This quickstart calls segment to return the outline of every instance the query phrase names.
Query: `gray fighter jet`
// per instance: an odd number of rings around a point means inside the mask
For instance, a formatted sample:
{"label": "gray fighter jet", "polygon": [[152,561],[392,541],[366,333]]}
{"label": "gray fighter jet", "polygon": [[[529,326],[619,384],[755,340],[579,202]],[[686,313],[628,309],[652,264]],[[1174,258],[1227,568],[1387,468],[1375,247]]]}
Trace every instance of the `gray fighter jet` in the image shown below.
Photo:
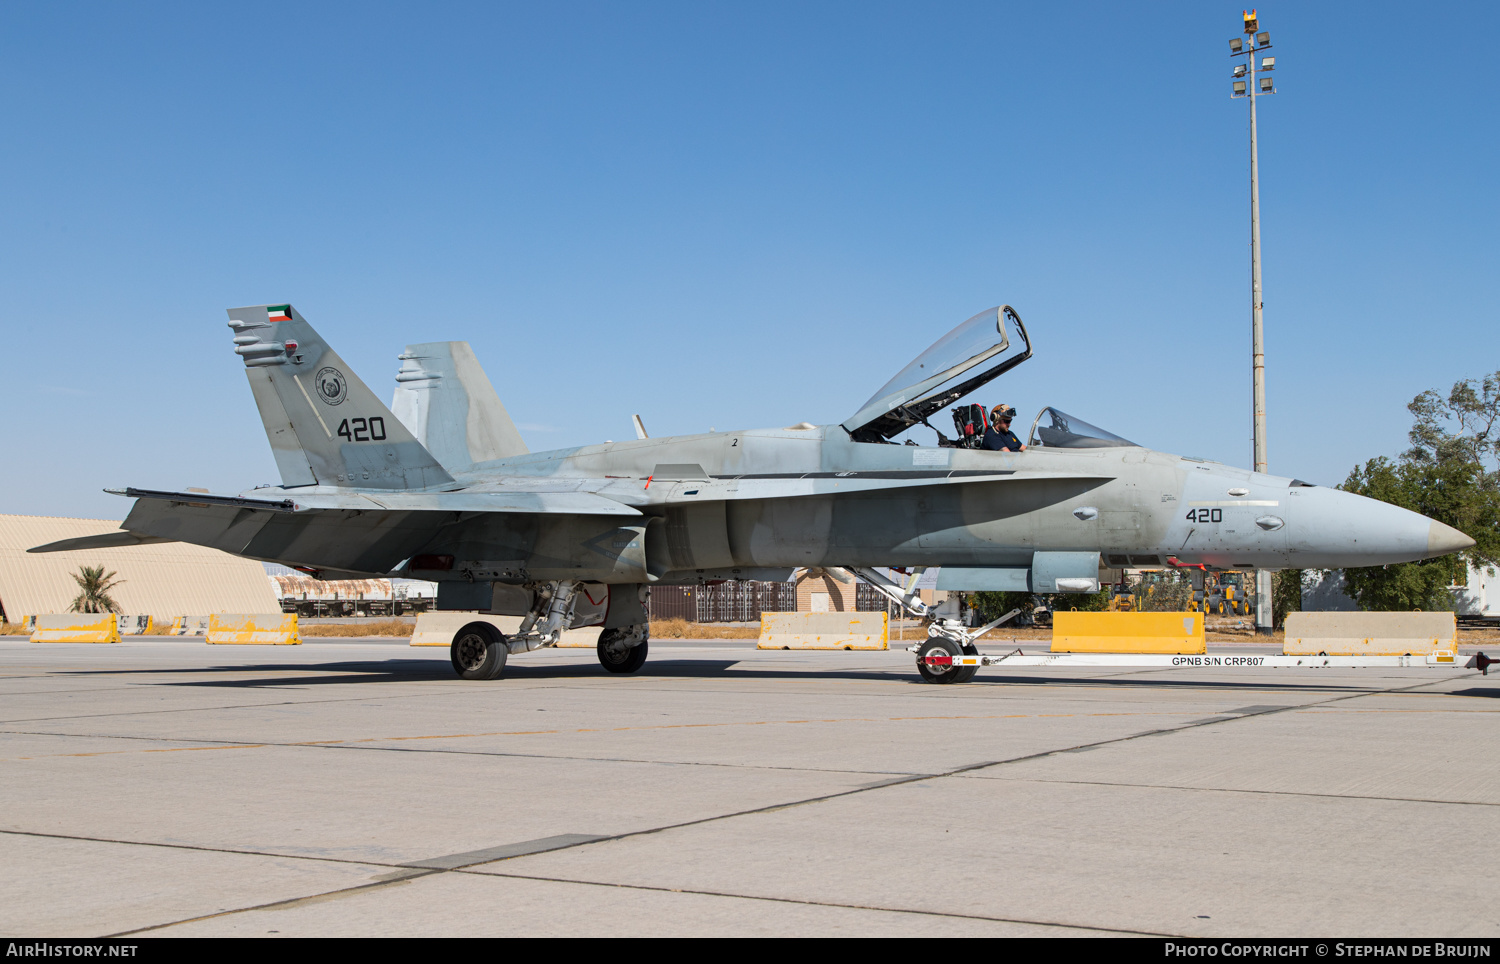
{"label": "gray fighter jet", "polygon": [[[459,629],[450,645],[453,667],[464,679],[498,679],[510,654],[554,645],[565,628],[599,625],[598,658],[610,672],[633,673],[647,658],[649,587],[732,579],[787,579],[798,566],[854,572],[929,625],[928,649],[973,653],[978,630],[969,630],[875,567],[941,567],[938,588],[1095,593],[1101,567],[1328,568],[1378,565],[1442,555],[1474,545],[1463,533],[1415,513],[1338,490],[1154,451],[1049,406],[1036,417],[1024,452],[979,450],[966,438],[948,439],[928,420],[1031,356],[1031,339],[1009,305],[981,312],[938,339],[843,422],[649,439],[637,418],[637,439],[530,454],[467,343],[415,344],[402,353],[393,407],[388,409],[291,305],[231,308],[229,323],[282,478],[282,485],[223,495],[122,489],[135,503],[119,532],[50,544],[35,552],[180,540],[293,567],[323,578],[394,576],[438,582],[438,609],[523,615],[520,631],[507,638],[482,621]],[[918,426],[934,430],[931,444],[890,441]],[[924,677],[959,682],[964,671],[933,674],[919,661]]]}

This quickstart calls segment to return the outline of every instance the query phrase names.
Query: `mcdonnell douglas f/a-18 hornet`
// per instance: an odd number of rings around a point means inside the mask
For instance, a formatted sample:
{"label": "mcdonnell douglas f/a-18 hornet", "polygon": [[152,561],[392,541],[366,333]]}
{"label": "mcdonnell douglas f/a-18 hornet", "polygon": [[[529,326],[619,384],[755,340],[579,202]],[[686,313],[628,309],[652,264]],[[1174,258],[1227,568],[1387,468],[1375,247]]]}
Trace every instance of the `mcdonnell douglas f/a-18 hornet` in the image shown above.
{"label": "mcdonnell douglas f/a-18 hornet", "polygon": [[[39,552],[180,540],[296,568],[321,578],[406,577],[437,582],[439,609],[523,616],[518,632],[506,637],[485,621],[461,627],[451,642],[452,665],[466,679],[500,678],[509,655],[555,645],[564,629],[598,625],[598,659],[607,670],[626,674],[642,667],[648,648],[647,595],[651,586],[739,579],[785,580],[800,566],[855,573],[929,626],[926,650],[974,655],[975,631],[876,568],[940,567],[939,589],[1097,593],[1100,567],[1335,568],[1378,565],[1438,556],[1474,545],[1463,533],[1413,512],[1334,489],[1150,450],[1050,406],[1035,417],[1024,451],[984,451],[945,437],[928,419],[1032,356],[1032,344],[1019,315],[1008,305],[980,312],[936,341],[842,422],[650,439],[637,419],[637,439],[537,453],[528,450],[466,342],[408,345],[388,409],[290,304],[230,309],[229,322],[283,482],[233,495],[122,489],[135,503],[119,532],[39,546]],[[938,435],[931,445],[891,440],[920,425]],[[924,678],[955,682],[972,669],[936,673],[919,659]]]}

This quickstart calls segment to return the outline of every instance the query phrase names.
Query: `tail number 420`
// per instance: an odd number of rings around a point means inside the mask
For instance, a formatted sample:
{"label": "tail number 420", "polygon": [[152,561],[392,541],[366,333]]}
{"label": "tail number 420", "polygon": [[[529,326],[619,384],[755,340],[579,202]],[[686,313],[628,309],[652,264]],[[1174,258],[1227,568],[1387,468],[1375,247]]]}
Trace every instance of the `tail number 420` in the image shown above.
{"label": "tail number 420", "polygon": [[383,417],[360,418],[345,419],[340,423],[337,433],[340,437],[350,441],[358,442],[371,441],[382,441],[387,438]]}
{"label": "tail number 420", "polygon": [[1189,510],[1186,516],[1187,521],[1202,523],[1207,523],[1211,522],[1216,523],[1222,522],[1223,518],[1223,513],[1222,509],[1216,508],[1211,509],[1203,508],[1204,509]]}

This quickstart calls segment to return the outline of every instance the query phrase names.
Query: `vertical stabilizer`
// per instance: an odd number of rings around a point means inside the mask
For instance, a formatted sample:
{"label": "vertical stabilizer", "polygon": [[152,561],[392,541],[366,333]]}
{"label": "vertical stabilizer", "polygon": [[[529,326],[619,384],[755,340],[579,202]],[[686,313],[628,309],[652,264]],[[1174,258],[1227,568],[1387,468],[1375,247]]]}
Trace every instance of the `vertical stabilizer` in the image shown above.
{"label": "vertical stabilizer", "polygon": [[527,453],[528,449],[467,342],[448,342],[410,345],[402,355],[391,409],[441,463],[451,471],[465,471],[475,464]]}
{"label": "vertical stabilizer", "polygon": [[291,305],[264,305],[229,309],[229,326],[234,332],[235,351],[242,359],[285,486],[316,484],[381,489],[420,489],[454,480]]}

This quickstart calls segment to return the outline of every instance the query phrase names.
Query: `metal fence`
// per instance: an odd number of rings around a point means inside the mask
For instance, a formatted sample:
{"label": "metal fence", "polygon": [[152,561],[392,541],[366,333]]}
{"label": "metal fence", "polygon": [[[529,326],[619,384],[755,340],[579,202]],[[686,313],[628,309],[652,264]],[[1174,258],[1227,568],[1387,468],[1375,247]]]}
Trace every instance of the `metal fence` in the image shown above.
{"label": "metal fence", "polygon": [[[753,622],[759,620],[762,612],[793,612],[798,610],[796,585],[788,582],[733,581],[709,586],[658,586],[651,589],[649,612],[656,619],[678,618],[691,622],[705,623],[720,622]],[[855,610],[868,612],[889,611],[888,601],[872,586],[862,581],[855,584]]]}
{"label": "metal fence", "polygon": [[871,584],[860,581],[855,584],[855,611],[888,611],[894,605]]}
{"label": "metal fence", "polygon": [[428,598],[385,600],[342,600],[281,598],[280,603],[282,613],[294,613],[307,618],[334,617],[384,617],[420,614],[431,609],[432,600]]}
{"label": "metal fence", "polygon": [[759,621],[762,611],[781,612],[796,611],[796,586],[791,583],[740,581],[732,581],[708,586],[652,586],[648,607],[650,615],[657,619],[678,618],[697,623]]}

